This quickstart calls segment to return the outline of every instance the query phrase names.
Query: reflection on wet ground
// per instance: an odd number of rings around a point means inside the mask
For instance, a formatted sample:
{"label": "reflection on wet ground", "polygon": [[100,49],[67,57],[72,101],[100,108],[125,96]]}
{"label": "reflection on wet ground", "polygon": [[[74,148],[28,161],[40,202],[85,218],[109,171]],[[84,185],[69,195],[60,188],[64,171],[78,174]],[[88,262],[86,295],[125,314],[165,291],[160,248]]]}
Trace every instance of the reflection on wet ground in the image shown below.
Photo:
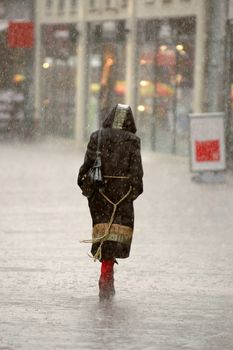
{"label": "reflection on wet ground", "polygon": [[188,160],[158,155],[144,156],[145,184],[145,194],[135,203],[136,221],[131,257],[119,263],[115,268],[116,295],[112,301],[100,302],[98,298],[98,279],[100,266],[98,262],[94,263],[88,256],[88,246],[80,244],[80,240],[90,237],[91,224],[86,201],[76,187],[76,173],[83,156],[68,147],[62,149],[45,145],[4,145],[4,153],[0,153],[0,161],[4,163],[4,171],[0,171],[0,213],[4,220],[0,219],[0,350],[90,350],[94,349],[151,350],[233,350],[233,277],[232,273],[233,257],[233,238],[232,234],[233,220],[233,183],[230,175],[226,184],[212,186],[192,184],[188,172]]}

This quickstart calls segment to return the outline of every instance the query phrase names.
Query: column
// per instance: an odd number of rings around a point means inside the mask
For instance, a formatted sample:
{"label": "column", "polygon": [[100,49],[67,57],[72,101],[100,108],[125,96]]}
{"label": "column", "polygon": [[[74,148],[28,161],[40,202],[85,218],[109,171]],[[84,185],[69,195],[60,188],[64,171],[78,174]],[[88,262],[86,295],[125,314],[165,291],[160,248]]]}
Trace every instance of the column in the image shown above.
{"label": "column", "polygon": [[203,96],[204,92],[205,72],[205,68],[206,46],[206,12],[205,1],[200,0],[198,6],[199,10],[196,17],[196,29],[195,52],[195,58],[194,81],[194,92],[193,109],[193,113],[202,112],[203,108]]}
{"label": "column", "polygon": [[80,147],[84,142],[85,128],[85,120],[84,120],[86,112],[86,104],[87,100],[86,96],[87,82],[87,28],[85,20],[85,11],[84,4],[80,0],[79,11],[79,21],[78,26],[79,34],[78,38],[77,59],[77,66],[76,89],[76,103],[75,101],[76,108],[75,131],[75,140]]}
{"label": "column", "polygon": [[214,112],[223,111],[225,107],[225,92],[226,94],[225,85],[225,67],[226,69],[225,61],[226,39],[226,28],[227,18],[228,4],[228,0],[212,0],[208,2],[208,12],[209,16],[208,27],[208,59],[206,73],[207,73],[206,80],[207,85],[205,90],[206,96],[206,103],[205,107],[208,112]]}
{"label": "column", "polygon": [[[36,128],[40,126],[41,118],[42,118],[41,113],[40,92],[40,88],[41,80],[40,82],[41,68],[41,36],[40,11],[41,2],[40,0],[36,0],[34,12],[35,14],[34,19],[35,17],[35,57],[35,67],[34,71],[35,77],[35,100],[34,105],[35,109],[34,118],[34,124]],[[37,129],[36,132],[38,131]]]}
{"label": "column", "polygon": [[127,45],[126,50],[127,54],[126,67],[126,99],[125,103],[130,105],[134,113],[136,113],[136,73],[135,75],[137,49],[136,44],[137,35],[136,20],[136,0],[130,0],[129,3],[128,20],[127,18],[126,26],[129,31],[127,35]]}

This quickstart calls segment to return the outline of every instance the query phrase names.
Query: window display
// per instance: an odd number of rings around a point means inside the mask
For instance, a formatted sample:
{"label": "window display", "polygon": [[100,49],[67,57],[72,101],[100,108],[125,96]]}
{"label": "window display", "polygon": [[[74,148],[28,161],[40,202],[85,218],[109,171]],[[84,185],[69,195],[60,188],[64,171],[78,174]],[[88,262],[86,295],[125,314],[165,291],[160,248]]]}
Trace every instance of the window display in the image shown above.
{"label": "window display", "polygon": [[0,133],[8,134],[12,137],[26,137],[30,136],[33,127],[33,104],[34,100],[33,95],[33,81],[32,77],[33,65],[33,52],[32,43],[30,39],[30,47],[24,45],[27,39],[27,31],[24,32],[24,41],[14,41],[14,45],[12,45],[13,39],[12,25],[16,23],[18,28],[21,23],[19,22],[7,24],[4,30],[0,31],[0,64],[1,68],[0,91]]}
{"label": "window display", "polygon": [[187,153],[188,112],[191,113],[191,106],[193,86],[194,47],[195,31],[195,20],[192,16],[191,18],[156,20],[145,20],[139,22],[138,31],[138,62],[137,85],[137,120],[144,146],[153,150],[178,153]]}
{"label": "window display", "polygon": [[125,64],[126,60],[125,30],[123,21],[116,22],[110,21],[99,24],[93,23],[89,25],[89,40],[88,63],[88,110],[86,124],[86,131],[87,135],[93,130],[98,128],[109,109],[115,104],[125,102],[125,82],[126,68]]}

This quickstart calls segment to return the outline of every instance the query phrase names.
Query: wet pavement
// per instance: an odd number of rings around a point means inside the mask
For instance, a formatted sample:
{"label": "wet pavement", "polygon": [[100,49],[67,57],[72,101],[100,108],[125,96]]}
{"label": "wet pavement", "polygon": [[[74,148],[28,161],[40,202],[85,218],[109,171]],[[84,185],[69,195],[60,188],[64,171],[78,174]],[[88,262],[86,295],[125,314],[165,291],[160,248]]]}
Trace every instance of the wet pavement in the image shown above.
{"label": "wet pavement", "polygon": [[97,281],[100,267],[98,262],[94,263],[88,256],[89,246],[79,242],[91,236],[91,224],[87,204],[76,186],[76,177],[83,155],[73,144],[52,140],[47,143],[9,144],[2,142],[0,148],[0,350],[67,350],[103,349],[190,350],[233,350],[233,344],[233,174],[227,174],[225,184],[196,184],[190,181],[188,159],[166,155],[143,153],[143,159],[145,174],[144,193],[135,203],[135,230],[130,259],[120,261],[115,270],[116,297],[111,301],[99,302]]}

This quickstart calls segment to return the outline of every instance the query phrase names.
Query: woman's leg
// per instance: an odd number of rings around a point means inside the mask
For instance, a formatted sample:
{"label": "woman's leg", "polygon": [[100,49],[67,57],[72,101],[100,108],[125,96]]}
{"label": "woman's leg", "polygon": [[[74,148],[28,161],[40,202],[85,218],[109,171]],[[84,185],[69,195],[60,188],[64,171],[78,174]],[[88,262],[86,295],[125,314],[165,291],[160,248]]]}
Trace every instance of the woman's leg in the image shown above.
{"label": "woman's leg", "polygon": [[114,283],[114,267],[115,259],[110,259],[108,260],[103,260],[101,264],[101,274],[99,280],[99,295],[100,299],[108,299],[114,295],[115,294]]}

